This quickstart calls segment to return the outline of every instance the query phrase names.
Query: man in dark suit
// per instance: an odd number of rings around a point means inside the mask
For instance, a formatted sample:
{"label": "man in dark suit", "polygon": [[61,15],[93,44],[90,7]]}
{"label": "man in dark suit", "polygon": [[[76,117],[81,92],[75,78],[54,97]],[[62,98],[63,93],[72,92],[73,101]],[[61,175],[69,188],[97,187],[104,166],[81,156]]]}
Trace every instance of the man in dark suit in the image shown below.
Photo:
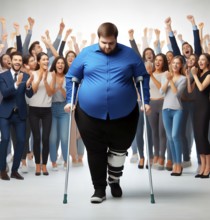
{"label": "man in dark suit", "polygon": [[22,155],[24,149],[26,130],[26,126],[27,108],[26,106],[25,95],[32,98],[33,92],[31,84],[33,80],[33,76],[29,76],[29,75],[20,71],[22,64],[22,56],[19,52],[15,52],[11,54],[11,69],[1,74],[0,75],[0,90],[2,94],[3,98],[0,107],[0,130],[1,134],[0,151],[0,176],[2,180],[11,180],[6,171],[6,161],[7,149],[10,137],[10,126],[14,127],[16,135],[16,144],[14,152],[14,157],[13,164],[11,172],[11,178],[24,179],[18,172]]}

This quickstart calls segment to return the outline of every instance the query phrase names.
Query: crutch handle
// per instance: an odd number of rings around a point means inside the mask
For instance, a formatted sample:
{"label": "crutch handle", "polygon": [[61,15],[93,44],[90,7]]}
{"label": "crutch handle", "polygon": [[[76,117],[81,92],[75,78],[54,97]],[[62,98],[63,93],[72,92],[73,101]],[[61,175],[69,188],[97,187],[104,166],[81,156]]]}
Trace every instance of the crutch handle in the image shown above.
{"label": "crutch handle", "polygon": [[80,80],[76,77],[72,77],[72,82],[74,82],[78,84],[80,83]]}
{"label": "crutch handle", "polygon": [[136,76],[135,82],[138,83],[141,81],[143,81],[143,76],[138,76],[137,78]]}

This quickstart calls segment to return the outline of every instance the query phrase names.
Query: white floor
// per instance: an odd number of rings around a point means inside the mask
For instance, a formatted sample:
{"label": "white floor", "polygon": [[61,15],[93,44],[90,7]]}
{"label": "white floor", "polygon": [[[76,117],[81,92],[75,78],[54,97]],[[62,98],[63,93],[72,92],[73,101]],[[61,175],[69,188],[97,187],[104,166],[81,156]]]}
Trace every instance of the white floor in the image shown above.
{"label": "white floor", "polygon": [[195,157],[193,160],[193,166],[184,170],[182,177],[171,177],[169,171],[159,171],[152,169],[152,174],[155,200],[156,204],[151,204],[150,199],[150,191],[148,173],[146,169],[141,170],[137,169],[137,164],[131,164],[129,161],[131,152],[126,161],[125,169],[121,184],[123,191],[123,196],[120,200],[112,198],[109,187],[107,187],[107,200],[100,204],[91,204],[89,201],[93,191],[86,159],[83,167],[70,167],[68,191],[68,203],[63,205],[65,172],[61,166],[59,172],[51,171],[49,166],[50,176],[34,176],[34,170],[30,170],[29,174],[24,174],[25,180],[21,181],[13,179],[9,181],[4,181],[0,180],[0,220],[14,219],[19,220],[64,220],[62,219],[83,220],[113,220],[117,219],[124,220],[142,220],[153,219],[157,220],[162,219],[179,220],[183,219],[188,220],[210,220],[210,179],[197,179],[193,177],[197,166]]}

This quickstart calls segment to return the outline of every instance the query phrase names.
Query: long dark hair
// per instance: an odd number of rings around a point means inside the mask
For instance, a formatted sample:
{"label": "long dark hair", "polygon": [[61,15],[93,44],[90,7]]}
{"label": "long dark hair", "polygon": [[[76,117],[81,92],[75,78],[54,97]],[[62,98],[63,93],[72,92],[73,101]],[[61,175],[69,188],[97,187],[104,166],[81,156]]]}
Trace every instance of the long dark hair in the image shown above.
{"label": "long dark hair", "polygon": [[163,64],[162,71],[164,72],[169,70],[169,68],[167,58],[165,54],[161,53],[160,53],[156,55],[155,58],[156,60],[156,57],[160,56],[160,58],[161,56],[163,60]]}
{"label": "long dark hair", "polygon": [[37,54],[37,63],[35,70],[39,70],[40,68],[40,64],[39,66],[38,62],[41,60],[42,56],[44,56],[44,55],[48,57],[48,55],[44,52],[39,52],[41,53]]}
{"label": "long dark hair", "polygon": [[59,59],[60,61],[60,59],[63,60],[65,66],[64,69],[64,73],[63,71],[64,75],[68,72],[68,65],[64,57],[63,56],[59,56],[55,58],[51,66],[50,71],[50,72],[55,71],[55,73],[57,73],[56,66],[56,65]]}
{"label": "long dark hair", "polygon": [[146,52],[146,51],[150,50],[152,52],[153,56],[153,60],[154,62],[155,55],[154,50],[152,48],[148,47],[149,48],[145,48],[143,52],[142,58],[145,63],[146,61],[146,56],[145,58]]}

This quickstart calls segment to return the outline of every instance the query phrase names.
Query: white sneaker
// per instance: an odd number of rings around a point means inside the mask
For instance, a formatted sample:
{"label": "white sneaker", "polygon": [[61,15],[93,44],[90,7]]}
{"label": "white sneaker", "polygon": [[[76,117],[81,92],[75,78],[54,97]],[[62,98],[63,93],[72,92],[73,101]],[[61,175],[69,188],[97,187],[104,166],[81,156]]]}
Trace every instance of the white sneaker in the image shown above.
{"label": "white sneaker", "polygon": [[22,164],[21,171],[23,173],[28,173],[28,169],[27,166],[23,165]]}
{"label": "white sneaker", "polygon": [[67,165],[68,164],[64,163],[63,168],[63,170],[66,170],[67,169]]}
{"label": "white sneaker", "polygon": [[9,163],[13,161],[13,156],[10,152],[10,154],[8,154],[6,159],[7,163]]}
{"label": "white sneaker", "polygon": [[64,160],[63,159],[62,153],[59,158],[58,158],[56,162],[58,165],[62,165]]}
{"label": "white sneaker", "polygon": [[133,154],[131,158],[130,159],[130,163],[137,163],[138,161],[138,154]]}
{"label": "white sneaker", "polygon": [[185,168],[191,167],[192,165],[191,161],[183,161],[182,163],[182,167]]}
{"label": "white sneaker", "polygon": [[58,171],[58,167],[57,166],[53,166],[55,167],[52,167],[52,171]]}
{"label": "white sneaker", "polygon": [[33,168],[35,167],[35,163],[34,163],[33,159],[28,160],[30,159],[27,160],[28,167]]}

